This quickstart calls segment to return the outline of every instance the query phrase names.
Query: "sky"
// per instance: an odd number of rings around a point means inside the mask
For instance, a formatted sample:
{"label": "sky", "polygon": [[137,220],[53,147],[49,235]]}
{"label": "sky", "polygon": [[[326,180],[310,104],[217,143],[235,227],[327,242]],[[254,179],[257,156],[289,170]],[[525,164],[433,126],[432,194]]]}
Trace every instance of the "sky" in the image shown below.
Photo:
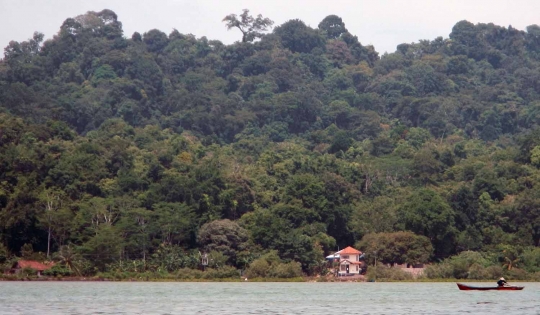
{"label": "sky", "polygon": [[11,40],[24,41],[31,37],[35,30],[45,34],[45,39],[52,38],[58,31],[64,20],[92,11],[100,11],[106,8],[114,11],[123,25],[124,35],[129,38],[136,31],[142,34],[152,29],[157,29],[169,34],[174,28],[184,34],[192,34],[198,37],[206,36],[209,40],[219,40],[226,44],[230,44],[241,39],[239,30],[227,30],[222,20],[227,15],[232,13],[239,14],[245,9],[249,9],[251,14],[256,15],[260,14],[273,20],[277,26],[291,19],[300,19],[310,26],[315,28],[324,17],[333,14],[340,16],[350,33],[357,36],[363,45],[373,45],[379,53],[394,52],[398,44],[417,42],[422,39],[433,39],[439,36],[447,38],[455,24],[463,19],[475,23],[493,23],[497,25],[525,30],[526,26],[540,23],[540,1],[536,0],[342,0],[154,0],[150,1],[132,0],[0,0],[0,46],[5,48]]}

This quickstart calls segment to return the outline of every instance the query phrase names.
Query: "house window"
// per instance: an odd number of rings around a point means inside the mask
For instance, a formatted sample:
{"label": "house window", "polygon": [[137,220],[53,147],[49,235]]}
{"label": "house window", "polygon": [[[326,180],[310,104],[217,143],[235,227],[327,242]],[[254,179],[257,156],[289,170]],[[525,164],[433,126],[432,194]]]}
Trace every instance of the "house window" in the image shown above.
{"label": "house window", "polygon": [[341,265],[341,271],[346,271],[346,269],[347,265]]}
{"label": "house window", "polygon": [[347,255],[345,255],[340,257],[343,259],[349,259],[349,256]]}
{"label": "house window", "polygon": [[356,271],[358,271],[358,265],[356,265]]}

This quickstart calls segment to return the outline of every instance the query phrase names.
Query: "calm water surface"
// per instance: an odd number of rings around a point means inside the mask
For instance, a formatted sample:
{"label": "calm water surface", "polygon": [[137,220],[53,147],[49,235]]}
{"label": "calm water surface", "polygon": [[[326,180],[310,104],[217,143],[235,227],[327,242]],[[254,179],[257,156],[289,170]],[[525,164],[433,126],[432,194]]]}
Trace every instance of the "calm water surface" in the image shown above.
{"label": "calm water surface", "polygon": [[[454,283],[236,283],[136,283],[70,282],[0,282],[0,314],[208,314],[338,314],[429,314],[540,314],[540,283],[522,283],[526,288],[522,291],[459,291]],[[486,283],[478,285],[490,285]]]}

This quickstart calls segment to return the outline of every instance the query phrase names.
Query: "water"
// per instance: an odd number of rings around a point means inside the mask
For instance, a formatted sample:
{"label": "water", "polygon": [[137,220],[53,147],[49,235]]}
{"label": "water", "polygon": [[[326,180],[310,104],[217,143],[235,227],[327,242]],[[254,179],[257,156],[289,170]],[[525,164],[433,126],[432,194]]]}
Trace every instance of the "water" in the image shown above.
{"label": "water", "polygon": [[[128,282],[117,283],[105,282],[0,282],[0,315],[17,314],[211,314],[398,314],[506,314],[540,314],[540,283],[522,283],[526,288],[522,291],[459,291],[455,283],[249,283],[162,283]],[[478,285],[490,285],[486,283]]]}

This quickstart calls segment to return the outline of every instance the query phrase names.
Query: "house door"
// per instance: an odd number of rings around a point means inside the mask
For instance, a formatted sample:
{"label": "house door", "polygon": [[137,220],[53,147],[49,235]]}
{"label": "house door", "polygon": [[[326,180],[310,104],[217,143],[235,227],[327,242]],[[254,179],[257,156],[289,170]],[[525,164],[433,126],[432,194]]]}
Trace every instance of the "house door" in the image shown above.
{"label": "house door", "polygon": [[347,265],[346,268],[346,272],[348,275],[349,271],[349,265]]}

